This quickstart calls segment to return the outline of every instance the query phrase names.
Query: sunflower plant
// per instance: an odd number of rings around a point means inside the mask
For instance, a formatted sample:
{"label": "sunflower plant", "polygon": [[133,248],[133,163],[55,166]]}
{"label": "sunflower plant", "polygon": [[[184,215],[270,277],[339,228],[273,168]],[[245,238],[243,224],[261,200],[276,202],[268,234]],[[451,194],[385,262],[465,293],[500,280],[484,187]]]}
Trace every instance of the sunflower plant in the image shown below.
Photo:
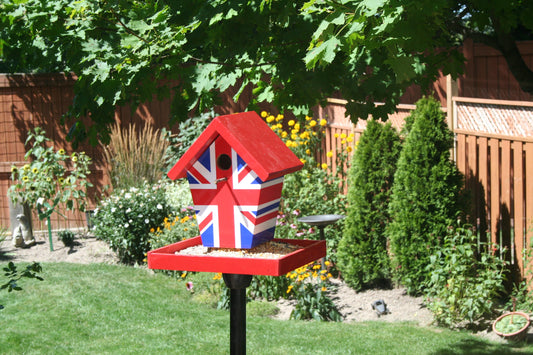
{"label": "sunflower plant", "polygon": [[26,164],[22,167],[12,166],[11,171],[11,178],[14,183],[9,189],[9,195],[14,203],[26,204],[38,213],[39,219],[49,218],[52,213],[56,212],[63,216],[58,210],[58,206],[63,205],[67,211],[77,209],[84,212],[86,205],[86,191],[92,184],[86,180],[90,172],[89,167],[91,160],[84,152],[67,154],[64,149],[55,150],[49,143],[50,139],[46,138],[44,129],[38,127],[28,132],[28,137],[25,143],[29,148],[25,155]]}

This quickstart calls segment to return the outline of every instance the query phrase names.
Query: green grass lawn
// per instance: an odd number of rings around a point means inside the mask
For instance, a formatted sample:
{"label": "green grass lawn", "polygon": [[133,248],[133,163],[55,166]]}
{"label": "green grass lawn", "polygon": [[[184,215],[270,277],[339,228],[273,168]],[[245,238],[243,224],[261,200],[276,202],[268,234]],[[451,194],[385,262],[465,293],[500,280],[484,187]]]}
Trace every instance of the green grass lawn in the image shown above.
{"label": "green grass lawn", "polygon": [[[152,274],[143,268],[98,264],[87,265],[63,263],[43,263],[42,281],[22,279],[23,290],[19,292],[0,292],[0,301],[6,308],[0,311],[0,354],[229,354],[229,312],[218,310],[191,297],[184,284],[161,274]],[[521,344],[505,344],[493,343],[464,332],[455,332],[438,328],[425,328],[407,324],[394,324],[382,322],[349,323],[328,323],[301,321],[279,321],[249,313],[247,320],[247,349],[250,354],[483,354],[533,353],[533,346]],[[198,284],[209,277],[198,275]],[[2,273],[0,284],[4,281]]]}

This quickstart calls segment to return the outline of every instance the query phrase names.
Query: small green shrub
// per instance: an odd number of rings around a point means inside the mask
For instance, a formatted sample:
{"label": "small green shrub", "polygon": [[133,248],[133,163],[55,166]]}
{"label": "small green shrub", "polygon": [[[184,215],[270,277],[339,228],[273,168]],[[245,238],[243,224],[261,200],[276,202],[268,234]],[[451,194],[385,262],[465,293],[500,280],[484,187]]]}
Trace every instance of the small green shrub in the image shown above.
{"label": "small green shrub", "polygon": [[67,247],[69,247],[73,245],[74,244],[75,234],[73,231],[67,230],[62,230],[58,232],[58,239]]}
{"label": "small green shrub", "polygon": [[484,316],[491,315],[495,308],[497,298],[504,289],[505,269],[505,261],[498,254],[498,249],[495,245],[480,243],[478,247],[477,236],[469,226],[458,225],[457,227],[449,227],[443,241],[442,245],[429,259],[429,264],[426,269],[429,274],[429,278],[425,285],[425,295],[428,306],[438,323],[451,327],[465,321],[470,325]]}
{"label": "small green shrub", "polygon": [[187,119],[179,124],[179,134],[173,135],[170,131],[163,129],[162,134],[169,143],[168,147],[165,152],[165,159],[168,171],[173,166],[189,148],[205,129],[216,114],[212,110],[199,116]]}
{"label": "small green shrub", "polygon": [[352,287],[357,290],[367,287],[389,285],[391,276],[390,261],[388,253],[388,241],[385,235],[385,229],[390,220],[388,208],[395,169],[400,149],[400,139],[398,134],[390,124],[383,125],[373,120],[369,120],[365,131],[362,135],[353,156],[351,169],[349,173],[348,208],[343,237],[340,242],[337,255],[339,268],[345,281]]}
{"label": "small green shrub", "polygon": [[151,231],[161,226],[167,216],[172,215],[172,211],[165,197],[165,187],[160,183],[152,185],[145,183],[139,187],[113,191],[109,198],[103,200],[95,211],[94,218],[94,234],[99,238],[107,242],[111,248],[117,253],[121,262],[128,264],[142,263],[145,257],[145,253],[150,249],[149,240]]}
{"label": "small green shrub", "polygon": [[462,193],[463,177],[450,157],[450,149],[453,144],[453,136],[447,126],[439,103],[433,98],[425,98],[417,101],[417,106],[412,115],[414,120],[404,143],[399,158],[392,188],[392,193],[389,209],[391,220],[386,229],[386,233],[391,242],[392,266],[395,278],[405,285],[410,294],[421,293],[428,276],[425,266],[429,263],[429,258],[439,246],[442,236],[446,235],[446,229],[456,221],[462,211],[468,210]]}

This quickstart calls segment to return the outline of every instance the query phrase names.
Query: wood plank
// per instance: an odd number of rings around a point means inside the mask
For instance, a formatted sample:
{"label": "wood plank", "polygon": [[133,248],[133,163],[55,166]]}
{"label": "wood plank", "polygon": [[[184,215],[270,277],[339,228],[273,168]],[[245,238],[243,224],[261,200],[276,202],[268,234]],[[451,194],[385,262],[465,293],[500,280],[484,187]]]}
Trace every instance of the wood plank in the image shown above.
{"label": "wood plank", "polygon": [[513,155],[513,212],[514,222],[514,233],[516,256],[516,262],[523,275],[524,273],[523,257],[524,245],[524,201],[525,203],[524,194],[524,181],[523,151],[522,142],[515,141],[512,143]]}
{"label": "wood plank", "polygon": [[499,231],[498,229],[500,217],[500,164],[499,145],[499,141],[495,139],[492,139],[488,142],[490,155],[489,190],[490,198],[487,202],[489,210],[489,214],[491,235],[491,242],[495,243],[499,243]]}

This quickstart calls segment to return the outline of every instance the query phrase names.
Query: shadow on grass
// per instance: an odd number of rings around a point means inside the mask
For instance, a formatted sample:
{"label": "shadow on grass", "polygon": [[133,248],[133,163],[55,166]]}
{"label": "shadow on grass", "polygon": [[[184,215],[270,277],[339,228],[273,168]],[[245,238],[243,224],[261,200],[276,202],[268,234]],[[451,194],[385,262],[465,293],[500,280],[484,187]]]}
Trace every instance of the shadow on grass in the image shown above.
{"label": "shadow on grass", "polygon": [[431,353],[433,355],[461,355],[465,354],[480,355],[500,355],[511,354],[530,353],[530,348],[521,350],[523,348],[529,344],[531,344],[533,340],[533,334],[528,334],[528,338],[523,341],[519,342],[493,343],[489,343],[485,340],[469,339],[464,339],[454,344],[450,344],[449,347],[457,350],[444,349],[446,350],[437,350]]}

